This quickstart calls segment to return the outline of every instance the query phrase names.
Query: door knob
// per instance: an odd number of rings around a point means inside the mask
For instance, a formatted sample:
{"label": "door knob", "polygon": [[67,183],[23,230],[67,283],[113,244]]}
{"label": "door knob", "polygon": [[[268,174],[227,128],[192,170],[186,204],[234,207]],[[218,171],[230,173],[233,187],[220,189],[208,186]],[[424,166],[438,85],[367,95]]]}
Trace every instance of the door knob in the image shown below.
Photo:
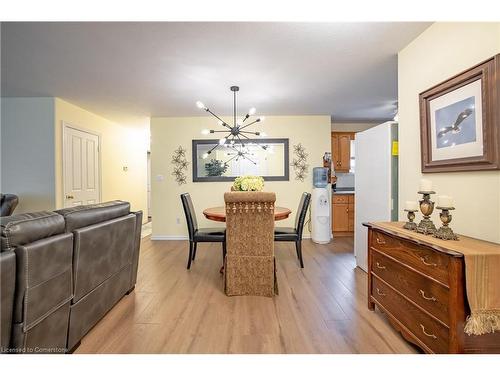
{"label": "door knob", "polygon": [[66,195],[66,199],[74,199],[74,196],[72,195]]}

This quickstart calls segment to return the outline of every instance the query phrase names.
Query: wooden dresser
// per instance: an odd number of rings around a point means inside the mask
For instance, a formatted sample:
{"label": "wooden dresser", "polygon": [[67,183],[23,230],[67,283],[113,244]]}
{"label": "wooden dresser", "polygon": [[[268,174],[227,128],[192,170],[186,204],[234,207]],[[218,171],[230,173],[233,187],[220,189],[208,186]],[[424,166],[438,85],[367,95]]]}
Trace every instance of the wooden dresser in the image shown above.
{"label": "wooden dresser", "polygon": [[[500,353],[500,332],[477,336],[464,334],[465,319],[470,312],[466,296],[464,258],[462,254],[447,248],[448,241],[443,241],[402,229],[403,223],[369,223],[364,225],[368,227],[368,308],[373,311],[376,306],[387,315],[390,323],[401,333],[403,337],[428,353]],[[483,241],[467,238],[467,244],[480,246]]]}

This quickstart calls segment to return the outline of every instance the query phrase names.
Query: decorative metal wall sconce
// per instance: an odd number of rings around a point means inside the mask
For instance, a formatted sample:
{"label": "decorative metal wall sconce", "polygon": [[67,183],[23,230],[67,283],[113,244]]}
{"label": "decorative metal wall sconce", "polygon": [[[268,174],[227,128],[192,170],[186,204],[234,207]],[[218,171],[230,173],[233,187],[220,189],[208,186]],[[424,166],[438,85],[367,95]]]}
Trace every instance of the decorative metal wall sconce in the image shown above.
{"label": "decorative metal wall sconce", "polygon": [[294,150],[293,152],[295,156],[292,161],[291,165],[294,169],[295,175],[295,179],[302,181],[307,177],[309,165],[307,163],[307,159],[308,155],[305,151],[305,149],[301,143],[299,143],[293,146]]}
{"label": "decorative metal wall sconce", "polygon": [[186,184],[187,182],[186,172],[188,168],[189,163],[186,158],[186,150],[180,145],[173,153],[171,162],[174,166],[173,172],[171,173],[174,177],[176,181],[179,185]]}

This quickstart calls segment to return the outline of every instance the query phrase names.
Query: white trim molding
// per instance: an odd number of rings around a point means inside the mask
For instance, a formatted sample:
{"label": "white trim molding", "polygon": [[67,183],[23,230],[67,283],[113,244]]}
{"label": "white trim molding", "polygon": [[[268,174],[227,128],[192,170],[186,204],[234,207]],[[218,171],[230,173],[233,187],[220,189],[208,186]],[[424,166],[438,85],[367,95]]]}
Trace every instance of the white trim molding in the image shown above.
{"label": "white trim molding", "polygon": [[152,235],[151,238],[151,240],[155,241],[156,240],[187,240],[189,239],[188,236],[164,235]]}

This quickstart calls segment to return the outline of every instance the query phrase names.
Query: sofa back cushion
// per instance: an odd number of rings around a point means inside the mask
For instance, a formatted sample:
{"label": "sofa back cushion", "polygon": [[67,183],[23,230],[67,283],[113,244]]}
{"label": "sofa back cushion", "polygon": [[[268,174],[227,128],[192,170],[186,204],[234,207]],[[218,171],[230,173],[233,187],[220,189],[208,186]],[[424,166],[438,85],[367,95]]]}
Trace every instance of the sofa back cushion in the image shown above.
{"label": "sofa back cushion", "polygon": [[0,194],[0,216],[11,216],[13,213],[18,204],[19,200],[17,195],[11,194]]}
{"label": "sofa back cushion", "polygon": [[1,231],[1,243],[2,251],[7,251],[14,250],[16,247],[31,243],[41,239],[47,238],[64,232],[65,226],[64,218],[60,215],[54,212],[46,211],[40,211],[42,212],[27,213],[4,217],[0,217]]}
{"label": "sofa back cushion", "polygon": [[74,257],[73,261],[74,279],[74,296],[73,303],[75,303],[95,288],[126,266],[132,264],[133,253],[135,241],[134,233],[136,229],[136,214],[127,215],[74,230]]}
{"label": "sofa back cushion", "polygon": [[55,211],[56,212],[64,217],[66,226],[66,232],[71,232],[77,229],[85,227],[127,215],[130,213],[130,203],[118,200],[103,203],[88,205],[77,206]]}
{"label": "sofa back cushion", "polygon": [[14,323],[23,323],[23,331],[26,332],[62,306],[70,301],[72,297],[72,271],[73,237],[72,233],[63,233],[20,246],[15,249],[17,266],[14,314]]}

